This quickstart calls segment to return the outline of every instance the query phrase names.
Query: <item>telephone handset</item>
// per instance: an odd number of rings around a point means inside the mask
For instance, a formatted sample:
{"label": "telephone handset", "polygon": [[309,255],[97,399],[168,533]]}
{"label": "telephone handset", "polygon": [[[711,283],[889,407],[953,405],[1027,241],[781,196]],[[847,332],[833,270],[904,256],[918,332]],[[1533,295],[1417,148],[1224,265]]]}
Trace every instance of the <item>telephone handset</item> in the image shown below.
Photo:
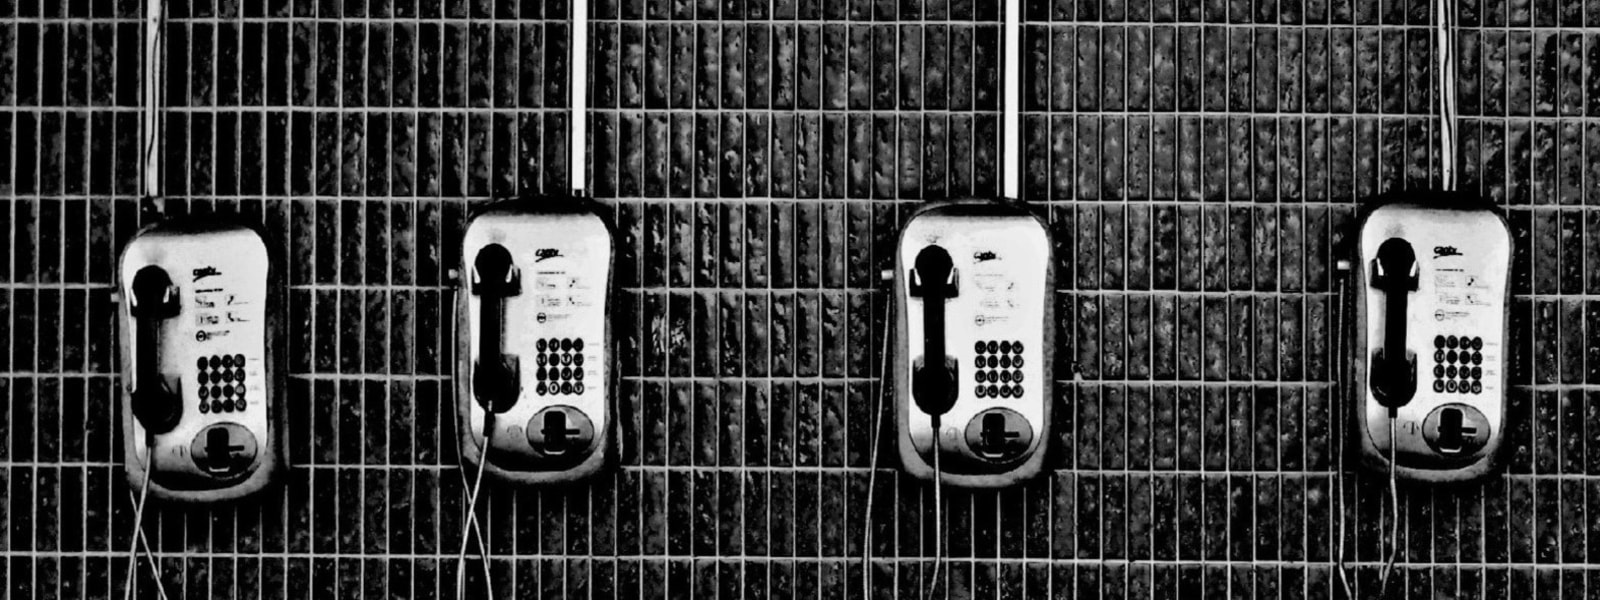
{"label": "telephone handset", "polygon": [[1405,347],[1409,296],[1418,288],[1418,275],[1416,257],[1411,245],[1402,238],[1395,237],[1386,240],[1378,247],[1377,256],[1371,260],[1371,286],[1385,297],[1383,345],[1372,354],[1370,384],[1374,398],[1379,404],[1394,409],[1410,401],[1416,392],[1416,354]]}
{"label": "telephone handset", "polygon": [[155,265],[147,265],[137,272],[132,280],[129,311],[134,320],[134,359],[135,365],[129,387],[133,415],[145,428],[147,436],[171,431],[177,424],[182,414],[181,400],[160,373],[159,331],[161,321],[175,317],[179,314],[178,291],[165,270]]}
{"label": "telephone handset", "polygon": [[149,470],[149,491],[160,499],[200,502],[230,500],[264,488],[280,465],[279,389],[272,335],[277,321],[276,272],[263,238],[250,228],[213,221],[181,219],[161,223],[139,232],[124,249],[118,263],[122,368],[125,383],[122,405],[126,473],[131,483],[141,487]]}
{"label": "telephone handset", "polygon": [[461,436],[463,457],[497,480],[527,484],[567,482],[589,475],[603,464],[612,421],[610,310],[614,244],[610,226],[583,200],[570,198],[540,203],[521,201],[496,204],[470,220],[463,237],[463,268],[471,277],[469,293],[458,294],[459,343],[459,421],[468,435]]}
{"label": "telephone handset", "polygon": [[909,295],[922,300],[923,326],[922,345],[923,351],[913,368],[912,383],[912,397],[924,413],[937,416],[948,412],[956,399],[956,385],[959,371],[957,360],[945,353],[945,312],[946,300],[958,296],[957,274],[949,253],[937,244],[930,244],[919,251],[910,275]]}
{"label": "telephone handset", "polygon": [[895,279],[896,327],[893,371],[901,460],[910,474],[931,480],[937,473],[945,482],[964,487],[1002,487],[1037,473],[1043,462],[1053,399],[1051,367],[1053,342],[1053,253],[1047,229],[1038,218],[1019,206],[987,200],[968,200],[927,204],[907,221],[897,245]]}
{"label": "telephone handset", "polygon": [[474,396],[485,409],[494,414],[503,413],[510,409],[520,394],[520,365],[518,355],[503,353],[504,309],[507,299],[520,294],[520,276],[510,254],[502,244],[488,244],[478,251],[473,265],[471,286],[473,294],[479,297],[481,331],[472,382]]}
{"label": "telephone handset", "polygon": [[1492,470],[1504,435],[1506,327],[1511,238],[1508,226],[1495,208],[1453,193],[1410,192],[1379,199],[1360,221],[1354,264],[1357,268],[1353,349],[1343,350],[1355,358],[1353,389],[1362,399],[1355,413],[1364,463],[1381,471],[1390,467],[1390,419],[1394,421],[1393,465],[1400,479],[1435,482],[1468,480]]}

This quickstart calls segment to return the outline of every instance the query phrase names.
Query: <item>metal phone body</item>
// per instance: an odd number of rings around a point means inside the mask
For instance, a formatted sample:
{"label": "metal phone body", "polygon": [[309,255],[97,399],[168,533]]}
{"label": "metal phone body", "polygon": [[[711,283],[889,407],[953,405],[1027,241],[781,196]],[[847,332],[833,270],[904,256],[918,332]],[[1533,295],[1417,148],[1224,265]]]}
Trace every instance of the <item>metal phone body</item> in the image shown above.
{"label": "metal phone body", "polygon": [[[143,482],[148,463],[145,426],[134,416],[132,391],[139,366],[139,344],[155,343],[156,371],[181,402],[181,414],[172,430],[154,435],[155,469],[150,475],[150,494],[168,500],[202,502],[231,500],[264,488],[282,464],[279,452],[283,430],[279,416],[282,388],[275,343],[281,289],[277,284],[278,273],[262,235],[248,227],[204,221],[170,221],[144,229],[127,244],[118,260],[119,303],[118,320],[123,384],[120,397],[126,476],[136,488]],[[171,277],[178,305],[176,314],[156,322],[154,340],[137,340],[137,323],[132,311],[134,275],[153,265]]]}
{"label": "metal phone body", "polygon": [[1450,482],[1477,478],[1495,469],[1504,434],[1506,407],[1505,365],[1507,330],[1508,277],[1512,247],[1510,230],[1501,214],[1490,205],[1470,205],[1453,196],[1406,200],[1404,196],[1375,207],[1360,221],[1356,266],[1356,308],[1354,378],[1363,405],[1355,410],[1363,463],[1380,471],[1389,467],[1389,409],[1375,398],[1373,363],[1386,342],[1388,293],[1373,286],[1381,247],[1392,239],[1404,240],[1415,254],[1416,289],[1408,294],[1403,346],[1415,363],[1415,392],[1411,400],[1397,409],[1394,465],[1397,477],[1413,481]]}
{"label": "metal phone body", "polygon": [[909,217],[897,241],[894,277],[895,335],[893,370],[900,459],[908,474],[925,479],[933,479],[932,455],[934,436],[931,417],[913,399],[916,368],[929,364],[924,339],[928,297],[914,297],[917,259],[924,250],[935,245],[951,257],[955,295],[943,300],[944,353],[954,368],[955,400],[940,418],[940,477],[952,485],[973,488],[1003,487],[1032,476],[1040,470],[1051,433],[1053,330],[1054,255],[1049,231],[1039,218],[1019,207],[988,200],[963,200],[928,204]]}
{"label": "metal phone body", "polygon": [[605,461],[613,420],[612,291],[615,254],[614,232],[588,201],[565,199],[548,203],[500,203],[475,216],[466,227],[462,243],[462,284],[457,294],[458,336],[457,392],[462,455],[474,468],[482,460],[485,407],[476,397],[475,369],[481,364],[480,344],[489,324],[483,323],[484,297],[473,292],[474,259],[493,244],[507,251],[521,283],[518,294],[501,298],[501,333],[502,356],[515,367],[515,403],[495,417],[486,474],[502,481],[531,484],[573,481],[595,472]]}

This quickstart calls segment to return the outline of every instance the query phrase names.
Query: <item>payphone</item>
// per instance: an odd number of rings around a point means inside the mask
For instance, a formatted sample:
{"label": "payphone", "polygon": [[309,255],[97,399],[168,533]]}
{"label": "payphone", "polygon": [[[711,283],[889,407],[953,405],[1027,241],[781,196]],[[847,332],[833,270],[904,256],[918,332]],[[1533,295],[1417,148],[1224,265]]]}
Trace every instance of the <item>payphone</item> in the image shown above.
{"label": "payphone", "polygon": [[1502,440],[1506,410],[1506,323],[1511,236],[1505,221],[1493,207],[1456,194],[1410,194],[1388,198],[1362,218],[1357,239],[1354,282],[1361,295],[1354,300],[1354,391],[1362,399],[1355,415],[1363,463],[1380,471],[1393,468],[1399,479],[1430,482],[1464,481],[1481,476],[1493,469]]}
{"label": "payphone", "polygon": [[461,326],[458,338],[458,412],[464,434],[461,440],[463,458],[499,481],[535,484],[573,481],[594,472],[604,461],[612,419],[611,291],[614,254],[613,234],[606,220],[577,199],[558,199],[536,203],[501,203],[470,220],[462,242],[462,283],[456,304]]}
{"label": "payphone", "polygon": [[962,201],[929,205],[911,217],[903,229],[897,246],[894,290],[897,310],[894,374],[900,457],[907,472],[921,478],[941,477],[944,482],[963,487],[1001,487],[1037,473],[1043,461],[1052,405],[1053,253],[1047,229],[1038,218],[1019,207],[987,201]]}
{"label": "payphone", "polygon": [[276,272],[265,240],[253,229],[220,221],[169,220],[141,231],[124,249],[118,263],[119,321],[123,390],[121,405],[126,477],[137,490],[147,483],[152,496],[168,500],[200,502],[236,499],[263,488],[279,467],[281,389],[273,336],[277,301]]}

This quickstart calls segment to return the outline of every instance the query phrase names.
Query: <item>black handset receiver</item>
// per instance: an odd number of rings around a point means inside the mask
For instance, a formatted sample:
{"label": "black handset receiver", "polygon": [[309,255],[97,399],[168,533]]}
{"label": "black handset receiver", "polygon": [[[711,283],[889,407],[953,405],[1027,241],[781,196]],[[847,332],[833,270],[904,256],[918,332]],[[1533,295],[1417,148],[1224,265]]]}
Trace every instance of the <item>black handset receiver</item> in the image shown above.
{"label": "black handset receiver", "polygon": [[158,368],[159,344],[158,334],[160,321],[178,316],[179,301],[177,288],[165,270],[155,265],[147,265],[136,273],[131,286],[130,314],[135,320],[135,353],[137,365],[130,387],[131,411],[150,436],[170,431],[176,427],[182,415],[182,405],[178,394],[169,388]]}
{"label": "black handset receiver", "polygon": [[1386,240],[1380,245],[1372,265],[1371,285],[1385,293],[1385,323],[1383,347],[1374,352],[1369,380],[1374,397],[1380,404],[1393,410],[1408,403],[1415,395],[1417,383],[1416,355],[1406,349],[1408,296],[1418,289],[1418,266],[1415,253],[1410,243],[1401,238],[1395,237]]}
{"label": "black handset receiver", "polygon": [[910,272],[909,295],[923,299],[923,358],[913,367],[912,397],[924,413],[935,416],[948,412],[955,403],[957,395],[958,366],[956,360],[946,354],[945,301],[958,296],[957,275],[951,256],[945,249],[937,245],[928,245],[920,251]]}
{"label": "black handset receiver", "polygon": [[481,322],[485,324],[480,335],[479,357],[473,373],[474,394],[479,403],[490,413],[503,413],[511,409],[520,394],[520,370],[517,356],[503,354],[504,303],[506,298],[520,295],[520,276],[509,252],[503,245],[490,243],[481,249],[474,260],[472,293],[481,297]]}

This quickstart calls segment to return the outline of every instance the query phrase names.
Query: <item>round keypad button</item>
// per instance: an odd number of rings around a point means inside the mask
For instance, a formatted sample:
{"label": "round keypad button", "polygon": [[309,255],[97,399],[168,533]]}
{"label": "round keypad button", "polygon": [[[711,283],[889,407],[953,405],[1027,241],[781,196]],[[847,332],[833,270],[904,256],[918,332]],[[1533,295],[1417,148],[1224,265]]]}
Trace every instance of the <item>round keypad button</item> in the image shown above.
{"label": "round keypad button", "polygon": [[211,397],[222,397],[222,387],[214,384],[211,388]]}
{"label": "round keypad button", "polygon": [[1453,380],[1448,380],[1445,384],[1445,388],[1447,393],[1452,393],[1456,392],[1457,382]]}
{"label": "round keypad button", "polygon": [[542,352],[546,350],[548,345],[547,340],[542,338],[536,340],[535,347],[537,351]]}
{"label": "round keypad button", "polygon": [[232,368],[234,365],[234,357],[231,355],[224,355],[221,362],[223,368]]}
{"label": "round keypad button", "polygon": [[1455,378],[1457,375],[1457,367],[1454,365],[1449,365],[1445,370],[1445,376],[1449,378]]}
{"label": "round keypad button", "polygon": [[222,362],[220,356],[212,356],[209,360],[210,367],[214,369],[220,367]]}
{"label": "round keypad button", "polygon": [[573,383],[573,393],[580,395],[584,393],[585,387],[583,383],[581,381]]}
{"label": "round keypad button", "polygon": [[197,368],[203,370],[207,368],[208,363],[206,357],[202,357],[197,360]]}
{"label": "round keypad button", "polygon": [[1443,350],[1437,350],[1434,355],[1434,362],[1444,362],[1445,358],[1445,354]]}
{"label": "round keypad button", "polygon": [[560,343],[562,352],[569,352],[573,349],[572,340],[568,338],[563,338]]}
{"label": "round keypad button", "polygon": [[1446,338],[1446,347],[1450,349],[1456,349],[1459,345],[1459,337],[1451,335]]}
{"label": "round keypad button", "polygon": [[576,354],[573,358],[573,365],[581,367],[584,363],[585,359],[583,354]]}
{"label": "round keypad button", "polygon": [[1440,393],[1444,392],[1445,388],[1445,382],[1441,379],[1439,379],[1434,381],[1432,386],[1435,393]]}
{"label": "round keypad button", "polygon": [[198,410],[200,413],[205,414],[210,412],[209,404],[203,401],[198,404]]}
{"label": "round keypad button", "polygon": [[1000,345],[1000,352],[1004,354],[1010,354],[1012,351],[1012,345],[1010,341],[1002,341]]}
{"label": "round keypad button", "polygon": [[543,366],[547,364],[548,360],[547,355],[542,352],[535,355],[535,361],[537,366]]}
{"label": "round keypad button", "polygon": [[247,405],[246,400],[241,397],[235,399],[234,404],[234,409],[241,412],[246,409]]}
{"label": "round keypad button", "polygon": [[535,389],[537,395],[546,395],[548,390],[547,389],[547,385],[542,381],[537,384]]}
{"label": "round keypad button", "polygon": [[992,354],[998,352],[999,348],[998,341],[991,340],[987,342],[987,352]]}
{"label": "round keypad button", "polygon": [[982,341],[977,341],[974,345],[974,352],[977,354],[981,354],[986,352],[986,344]]}
{"label": "round keypad button", "polygon": [[1483,389],[1483,385],[1481,381],[1473,381],[1470,385],[1470,389],[1471,393],[1476,394],[1480,394]]}
{"label": "round keypad button", "polygon": [[974,396],[980,399],[985,398],[987,394],[987,390],[986,386],[982,385],[977,385],[974,389]]}
{"label": "round keypad button", "polygon": [[1440,335],[1436,335],[1434,339],[1434,344],[1436,348],[1444,348],[1446,344],[1446,340],[1444,336]]}
{"label": "round keypad button", "polygon": [[1445,369],[1443,365],[1438,365],[1436,364],[1433,369],[1433,373],[1436,378],[1444,377]]}
{"label": "round keypad button", "polygon": [[211,411],[214,413],[218,413],[222,412],[223,401],[217,400],[213,400],[211,404]]}

